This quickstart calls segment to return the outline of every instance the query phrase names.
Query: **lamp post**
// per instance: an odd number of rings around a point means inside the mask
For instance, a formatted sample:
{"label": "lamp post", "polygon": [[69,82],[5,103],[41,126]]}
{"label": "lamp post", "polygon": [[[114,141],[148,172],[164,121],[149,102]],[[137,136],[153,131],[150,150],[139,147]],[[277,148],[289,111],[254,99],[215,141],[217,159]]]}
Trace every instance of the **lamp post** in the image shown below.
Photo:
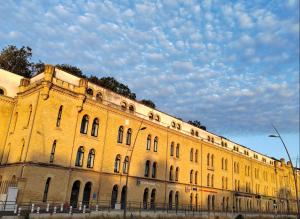
{"label": "lamp post", "polygon": [[283,145],[288,156],[289,160],[291,164],[294,180],[296,193],[297,209],[297,218],[300,219],[300,210],[299,206],[298,191],[297,181],[296,174],[291,158],[287,148],[280,134],[274,125],[272,123],[272,125],[274,129],[277,134],[278,135],[269,135],[269,137],[275,137],[280,139]]}
{"label": "lamp post", "polygon": [[123,218],[126,219],[127,205],[127,201],[128,185],[129,172],[130,168],[131,160],[133,152],[136,142],[139,132],[146,129],[146,127],[141,127],[143,122],[143,120],[142,120],[139,127],[137,134],[136,134],[134,142],[131,148],[128,148],[126,155],[127,154],[129,150],[130,151],[130,155],[128,160],[128,164],[126,177],[125,188],[126,190],[125,191],[124,208],[123,214]]}

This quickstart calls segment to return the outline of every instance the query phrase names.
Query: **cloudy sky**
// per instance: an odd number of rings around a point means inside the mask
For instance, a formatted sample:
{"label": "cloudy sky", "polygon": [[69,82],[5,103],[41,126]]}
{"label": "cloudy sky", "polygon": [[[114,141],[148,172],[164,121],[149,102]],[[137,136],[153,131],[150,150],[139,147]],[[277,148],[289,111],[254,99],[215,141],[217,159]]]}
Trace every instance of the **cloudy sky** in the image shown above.
{"label": "cloudy sky", "polygon": [[173,0],[157,1],[39,1],[15,1],[5,0],[0,3],[0,47],[3,48],[7,45],[28,46],[33,49],[33,60],[54,64],[68,63],[79,67],[87,74],[93,74],[99,76],[112,76],[129,86],[139,99],[145,98],[153,100],[159,109],[186,120],[199,120],[211,131],[272,156],[281,157],[285,154],[278,139],[267,138],[268,134],[272,133],[271,122],[278,128],[295,158],[299,152],[299,5],[298,0],[275,1],[270,0],[260,1],[191,1],[187,0],[177,1]]}

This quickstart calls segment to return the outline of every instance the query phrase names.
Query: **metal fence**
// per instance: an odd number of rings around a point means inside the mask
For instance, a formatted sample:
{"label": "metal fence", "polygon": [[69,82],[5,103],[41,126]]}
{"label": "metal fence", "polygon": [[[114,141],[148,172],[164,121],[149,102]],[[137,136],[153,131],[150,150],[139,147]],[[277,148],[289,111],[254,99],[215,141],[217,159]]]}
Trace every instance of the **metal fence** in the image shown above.
{"label": "metal fence", "polygon": [[[8,210],[4,210],[0,211],[0,216],[9,215],[43,214],[72,214],[100,212],[108,212],[122,213],[125,206],[124,203],[115,202],[113,203],[110,201],[103,201],[99,202],[84,203],[80,202],[75,204],[54,202],[33,202],[14,204],[16,203],[2,203]],[[238,211],[234,209],[228,209],[222,210],[206,208],[202,206],[198,205],[172,205],[167,203],[163,203],[127,202],[127,216],[134,214],[135,215],[143,213],[151,213],[153,214],[158,213],[180,215],[193,215],[197,216],[212,215],[225,215],[240,214],[247,215],[251,214],[268,215],[294,215],[298,214],[295,211],[283,212],[278,211],[275,209],[268,211],[260,211],[259,209],[255,209],[244,211]]]}

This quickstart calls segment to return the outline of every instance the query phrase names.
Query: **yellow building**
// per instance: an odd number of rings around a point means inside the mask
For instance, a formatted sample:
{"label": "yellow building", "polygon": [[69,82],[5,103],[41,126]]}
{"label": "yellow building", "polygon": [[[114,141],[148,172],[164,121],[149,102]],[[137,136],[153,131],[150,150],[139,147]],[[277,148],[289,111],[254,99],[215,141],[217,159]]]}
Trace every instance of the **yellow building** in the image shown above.
{"label": "yellow building", "polygon": [[16,181],[19,190],[17,199],[18,203],[27,202],[61,202],[70,203],[75,207],[77,202],[109,202],[114,208],[124,201],[126,176],[129,168],[128,187],[128,202],[143,203],[144,207],[160,206],[164,204],[171,207],[186,205],[204,209],[231,211],[231,210],[274,211],[274,204],[278,206],[278,211],[296,211],[295,190],[291,165],[283,160],[276,160],[210,132],[198,128],[160,111],[148,107],[51,66],[47,65],[44,72],[31,78],[24,78],[12,73],[0,69],[0,181]]}

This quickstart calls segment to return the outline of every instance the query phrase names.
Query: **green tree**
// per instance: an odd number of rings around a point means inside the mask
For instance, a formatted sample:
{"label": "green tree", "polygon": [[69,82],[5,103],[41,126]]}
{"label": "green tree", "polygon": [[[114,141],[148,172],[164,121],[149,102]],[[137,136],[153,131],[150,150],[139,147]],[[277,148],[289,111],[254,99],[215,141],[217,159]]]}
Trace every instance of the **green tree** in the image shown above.
{"label": "green tree", "polygon": [[132,92],[131,91],[128,87],[128,86],[123,84],[123,83],[118,82],[115,78],[111,77],[104,77],[100,78],[100,79],[95,76],[91,76],[87,79],[91,82],[108,89],[119,94],[134,100],[136,99],[136,94]]}
{"label": "green tree", "polygon": [[206,130],[206,126],[203,126],[200,121],[196,120],[193,121],[189,120],[188,123],[192,125],[201,129]]}
{"label": "green tree", "polygon": [[82,78],[86,78],[86,75],[83,74],[80,68],[78,68],[78,67],[67,64],[58,64],[56,65],[55,66],[55,67],[62,70],[74,75]]}
{"label": "green tree", "polygon": [[13,45],[9,45],[3,49],[2,50],[0,54],[0,68],[17,74],[26,77],[31,77],[33,73],[34,69],[34,63],[30,61],[32,56],[32,49],[29,47],[24,47],[24,46],[19,49],[15,46]]}
{"label": "green tree", "polygon": [[148,99],[143,99],[139,101],[141,103],[145,105],[154,109],[156,108],[156,106],[154,102]]}

